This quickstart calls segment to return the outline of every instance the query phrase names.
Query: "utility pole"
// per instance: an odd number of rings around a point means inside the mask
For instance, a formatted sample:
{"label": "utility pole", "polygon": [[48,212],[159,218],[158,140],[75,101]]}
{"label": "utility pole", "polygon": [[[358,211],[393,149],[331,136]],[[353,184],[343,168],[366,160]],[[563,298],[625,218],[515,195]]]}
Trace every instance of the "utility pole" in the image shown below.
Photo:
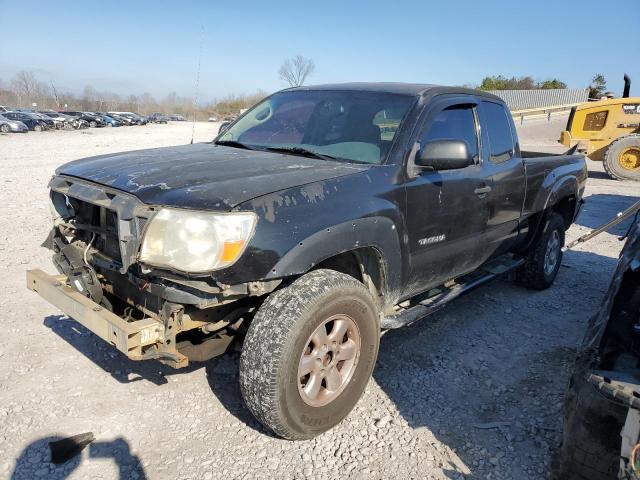
{"label": "utility pole", "polygon": [[58,108],[60,108],[60,105],[58,97],[57,92],[54,85],[52,81],[50,81],[51,85],[54,95],[54,99]]}

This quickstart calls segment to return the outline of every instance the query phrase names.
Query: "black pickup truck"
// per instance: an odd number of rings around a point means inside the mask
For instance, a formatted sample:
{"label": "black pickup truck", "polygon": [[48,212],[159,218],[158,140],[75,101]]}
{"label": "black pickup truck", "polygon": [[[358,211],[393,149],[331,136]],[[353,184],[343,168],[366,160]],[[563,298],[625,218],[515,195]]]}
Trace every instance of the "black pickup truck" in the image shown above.
{"label": "black pickup truck", "polygon": [[235,338],[243,343],[240,364],[241,391],[249,409],[264,425],[287,439],[311,438],[339,423],[356,404],[370,378],[376,360],[381,330],[406,325],[431,313],[469,289],[507,273],[528,288],[543,289],[551,285],[560,267],[564,234],[579,212],[587,175],[584,156],[535,154],[521,151],[511,116],[502,99],[479,91],[429,85],[378,83],[291,88],[271,95],[238,118],[211,143],[111,154],[75,161],[59,167],[50,183],[55,225],[45,244],[53,250],[58,277],[36,270],[27,272],[27,286],[134,360],[156,359],[176,367],[221,355]]}

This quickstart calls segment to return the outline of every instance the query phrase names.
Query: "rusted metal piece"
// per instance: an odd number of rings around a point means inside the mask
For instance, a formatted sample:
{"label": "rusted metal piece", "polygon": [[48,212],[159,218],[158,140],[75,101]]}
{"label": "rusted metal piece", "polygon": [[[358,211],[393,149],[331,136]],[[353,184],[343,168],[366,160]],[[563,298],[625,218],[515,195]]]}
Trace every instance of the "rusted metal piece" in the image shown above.
{"label": "rusted metal piece", "polygon": [[128,322],[84,296],[67,285],[65,276],[52,276],[40,270],[36,269],[27,271],[27,288],[36,292],[47,301],[78,322],[98,336],[112,345],[133,360],[139,359],[143,354],[143,347],[154,344],[164,338],[164,325],[151,318]]}
{"label": "rusted metal piece", "polygon": [[180,353],[185,355],[190,361],[200,362],[204,362],[221,355],[225,352],[232,341],[234,337],[230,335],[220,334],[217,336],[206,340],[199,344],[193,344],[189,342],[180,342],[177,346]]}

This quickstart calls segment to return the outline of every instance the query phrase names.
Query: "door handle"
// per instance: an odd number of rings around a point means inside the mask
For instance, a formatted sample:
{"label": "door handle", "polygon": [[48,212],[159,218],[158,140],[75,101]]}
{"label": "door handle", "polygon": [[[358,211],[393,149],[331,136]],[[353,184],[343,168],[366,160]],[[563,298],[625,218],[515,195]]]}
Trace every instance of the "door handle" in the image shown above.
{"label": "door handle", "polygon": [[492,191],[492,187],[490,186],[482,186],[484,187],[479,187],[474,190],[474,193],[480,196],[483,196],[488,193]]}

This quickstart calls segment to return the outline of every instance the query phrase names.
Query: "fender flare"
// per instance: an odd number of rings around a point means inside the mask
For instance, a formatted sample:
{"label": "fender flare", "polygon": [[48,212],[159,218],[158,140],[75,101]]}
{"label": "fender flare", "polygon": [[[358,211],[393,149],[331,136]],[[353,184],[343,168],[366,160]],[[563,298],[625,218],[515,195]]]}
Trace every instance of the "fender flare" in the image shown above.
{"label": "fender flare", "polygon": [[306,273],[319,263],[338,254],[359,249],[365,247],[372,247],[378,250],[382,263],[382,272],[385,297],[394,295],[390,292],[399,292],[401,287],[402,271],[402,255],[400,241],[395,223],[388,217],[375,216],[363,218],[341,223],[316,232],[300,242],[283,256],[279,260],[266,277],[266,279],[273,279]]}
{"label": "fender flare", "polygon": [[579,190],[577,177],[571,176],[567,176],[560,181],[554,184],[547,198],[544,206],[541,210],[546,210],[556,205],[563,198],[573,195],[578,199]]}
{"label": "fender flare", "polygon": [[562,199],[572,195],[576,196],[576,211],[579,204],[578,200],[579,190],[578,181],[576,177],[572,176],[568,176],[555,183],[549,192],[544,198],[544,203],[538,202],[542,205],[535,209],[538,213],[536,222],[529,240],[526,245],[525,250],[529,248],[538,238],[541,233],[546,221],[548,215],[548,211],[552,208]]}

